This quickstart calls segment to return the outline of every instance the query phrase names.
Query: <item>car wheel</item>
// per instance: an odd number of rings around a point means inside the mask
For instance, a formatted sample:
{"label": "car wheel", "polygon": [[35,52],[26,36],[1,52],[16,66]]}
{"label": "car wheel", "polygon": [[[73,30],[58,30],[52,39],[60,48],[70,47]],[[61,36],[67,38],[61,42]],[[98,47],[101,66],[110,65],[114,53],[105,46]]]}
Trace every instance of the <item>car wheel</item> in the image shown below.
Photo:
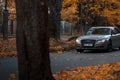
{"label": "car wheel", "polygon": [[83,52],[85,50],[77,49],[75,50],[78,52]]}
{"label": "car wheel", "polygon": [[112,51],[112,41],[109,41],[108,45],[107,46],[107,50],[108,52]]}

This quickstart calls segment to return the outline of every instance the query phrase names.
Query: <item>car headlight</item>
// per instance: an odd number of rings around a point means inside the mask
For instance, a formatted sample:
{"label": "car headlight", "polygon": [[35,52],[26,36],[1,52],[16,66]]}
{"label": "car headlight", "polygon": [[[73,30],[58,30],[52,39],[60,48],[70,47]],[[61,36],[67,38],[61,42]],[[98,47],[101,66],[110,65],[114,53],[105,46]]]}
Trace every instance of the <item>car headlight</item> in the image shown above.
{"label": "car headlight", "polygon": [[76,39],[76,44],[81,44],[81,40]]}
{"label": "car headlight", "polygon": [[102,39],[104,40],[98,40],[97,39],[96,44],[103,43],[107,40]]}

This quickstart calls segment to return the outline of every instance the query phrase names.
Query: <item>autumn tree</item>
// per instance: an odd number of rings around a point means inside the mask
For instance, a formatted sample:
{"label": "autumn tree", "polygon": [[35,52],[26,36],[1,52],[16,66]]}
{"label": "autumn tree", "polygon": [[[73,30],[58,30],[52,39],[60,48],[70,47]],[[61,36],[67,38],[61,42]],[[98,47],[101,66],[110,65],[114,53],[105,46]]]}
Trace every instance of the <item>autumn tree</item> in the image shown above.
{"label": "autumn tree", "polygon": [[15,19],[16,11],[15,1],[13,0],[8,0],[7,3],[7,7],[9,14],[8,19],[10,20],[14,20]]}
{"label": "autumn tree", "polygon": [[52,76],[51,70],[50,67],[49,52],[49,48],[48,25],[48,1],[46,0],[15,0],[16,4],[17,16],[17,45],[18,57],[19,75],[19,80],[54,80]]}
{"label": "autumn tree", "polygon": [[61,15],[62,20],[70,22],[74,25],[77,24],[79,18],[77,14],[78,13],[77,9],[78,7],[77,6],[77,2],[78,4],[79,0],[65,0],[62,2],[62,6]]}
{"label": "autumn tree", "polygon": [[[66,21],[72,21],[73,25],[75,23],[79,23],[77,24],[75,25],[81,24],[79,25],[83,26],[84,30],[86,31],[89,27],[94,26],[118,26],[119,28],[120,24],[120,1],[118,0],[64,0],[63,4],[61,5],[63,5],[61,13],[62,15],[62,19]],[[78,28],[79,29],[82,27]],[[82,9],[82,13],[81,11]],[[81,33],[81,30],[80,31]]]}

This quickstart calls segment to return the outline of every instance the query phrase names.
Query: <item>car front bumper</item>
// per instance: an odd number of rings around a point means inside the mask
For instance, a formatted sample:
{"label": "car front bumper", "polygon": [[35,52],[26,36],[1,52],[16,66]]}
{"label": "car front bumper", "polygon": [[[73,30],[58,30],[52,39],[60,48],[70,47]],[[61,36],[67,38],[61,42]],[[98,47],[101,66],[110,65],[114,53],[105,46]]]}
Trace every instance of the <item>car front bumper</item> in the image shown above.
{"label": "car front bumper", "polygon": [[75,49],[80,50],[106,50],[107,48],[108,42],[103,42],[105,43],[95,44],[92,46],[83,46],[83,44],[75,44]]}

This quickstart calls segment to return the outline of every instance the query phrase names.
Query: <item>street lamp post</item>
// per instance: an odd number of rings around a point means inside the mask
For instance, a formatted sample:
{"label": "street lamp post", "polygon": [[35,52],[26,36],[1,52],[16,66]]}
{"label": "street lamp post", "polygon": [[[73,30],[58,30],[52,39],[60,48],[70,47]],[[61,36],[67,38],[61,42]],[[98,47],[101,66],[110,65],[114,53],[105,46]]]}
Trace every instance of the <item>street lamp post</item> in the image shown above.
{"label": "street lamp post", "polygon": [[8,38],[8,15],[7,4],[7,0],[5,0],[5,9],[3,11],[3,40],[7,40]]}

